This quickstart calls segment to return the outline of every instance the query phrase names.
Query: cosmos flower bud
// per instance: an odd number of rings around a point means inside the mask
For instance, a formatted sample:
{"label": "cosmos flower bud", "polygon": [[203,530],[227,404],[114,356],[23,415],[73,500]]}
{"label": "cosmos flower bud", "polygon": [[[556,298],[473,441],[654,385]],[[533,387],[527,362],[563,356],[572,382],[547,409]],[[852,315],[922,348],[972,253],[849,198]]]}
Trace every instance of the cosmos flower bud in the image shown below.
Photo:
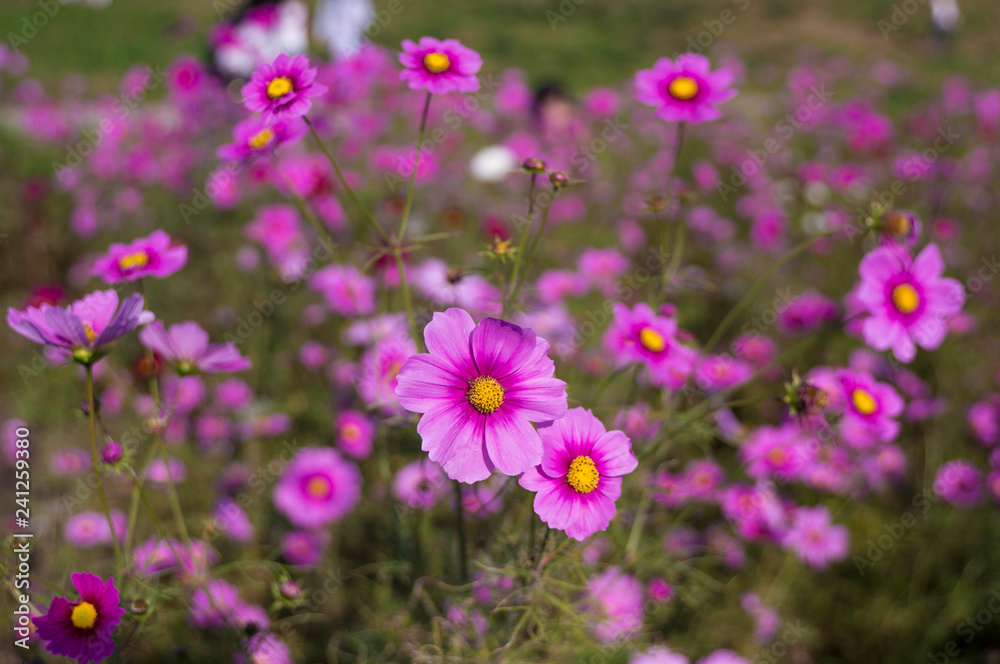
{"label": "cosmos flower bud", "polygon": [[286,581],[280,584],[280,591],[283,598],[290,600],[297,599],[301,592],[301,587],[295,581]]}
{"label": "cosmos flower bud", "polygon": [[130,614],[137,616],[143,616],[148,610],[148,603],[141,598],[130,601],[128,609]]}
{"label": "cosmos flower bud", "polygon": [[549,178],[550,182],[555,189],[559,189],[568,186],[570,183],[570,178],[568,174],[561,171],[550,173]]}
{"label": "cosmos flower bud", "polygon": [[540,159],[536,158],[527,158],[522,164],[523,168],[530,173],[537,173],[544,172],[546,168],[546,163]]}
{"label": "cosmos flower bud", "polygon": [[111,441],[106,444],[101,453],[102,458],[104,462],[110,465],[114,465],[122,459],[124,455],[123,447],[119,442]]}

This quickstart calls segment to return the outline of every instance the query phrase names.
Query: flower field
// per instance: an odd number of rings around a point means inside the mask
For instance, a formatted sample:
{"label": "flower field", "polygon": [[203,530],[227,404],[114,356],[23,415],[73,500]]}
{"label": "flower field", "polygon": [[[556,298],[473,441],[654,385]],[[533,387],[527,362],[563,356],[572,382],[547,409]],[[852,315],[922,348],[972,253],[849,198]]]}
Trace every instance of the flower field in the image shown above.
{"label": "flower field", "polygon": [[[1000,92],[983,73],[926,72],[923,62],[801,48],[796,57],[772,60],[753,48],[675,39],[649,60],[588,81],[586,65],[549,84],[490,39],[406,31],[410,15],[387,6],[393,43],[367,28],[368,39],[326,49],[283,27],[310,9],[295,1],[220,14],[206,37],[211,55],[186,46],[161,66],[132,61],[108,83],[38,69],[29,42],[0,44],[0,249],[5,315],[0,412],[2,610],[12,619],[0,662],[565,662],[677,664],[1000,662],[1000,344],[998,338]],[[904,2],[866,29],[887,39],[916,29]],[[555,35],[588,7],[575,0],[537,13]],[[705,31],[734,22],[750,4],[736,0],[706,13]],[[948,69],[952,45],[927,39]]]}

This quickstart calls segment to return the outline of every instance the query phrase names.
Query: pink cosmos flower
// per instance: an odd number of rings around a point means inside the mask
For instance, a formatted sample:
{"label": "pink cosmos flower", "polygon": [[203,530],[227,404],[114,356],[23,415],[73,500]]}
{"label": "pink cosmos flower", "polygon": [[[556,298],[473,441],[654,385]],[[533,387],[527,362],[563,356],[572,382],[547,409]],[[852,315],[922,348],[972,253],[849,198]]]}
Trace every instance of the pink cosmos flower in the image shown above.
{"label": "pink cosmos flower", "polygon": [[602,423],[588,409],[573,408],[557,421],[538,427],[544,449],[541,464],[526,471],[519,480],[521,487],[536,492],[534,508],[539,517],[552,528],[564,530],[569,537],[582,541],[596,532],[606,530],[615,513],[615,502],[621,495],[622,477],[637,468],[637,461],[631,449],[631,443],[622,431],[607,431]]}
{"label": "pink cosmos flower", "polygon": [[690,664],[690,660],[685,656],[675,652],[664,646],[655,646],[650,648],[643,653],[637,653],[633,655],[629,661],[629,664]]}
{"label": "pink cosmos flower", "polygon": [[474,92],[479,89],[479,82],[476,75],[481,69],[483,62],[479,54],[453,39],[440,40],[430,37],[422,37],[418,43],[406,39],[402,43],[403,52],[399,54],[399,61],[405,68],[400,74],[400,79],[406,82],[411,90],[426,90],[433,94],[446,94],[453,91],[466,92]]}
{"label": "pink cosmos flower", "polygon": [[393,480],[393,493],[407,508],[425,510],[430,509],[445,492],[447,488],[447,480],[438,464],[426,458],[409,463],[399,470]]}
{"label": "pink cosmos flower", "polygon": [[92,270],[92,275],[100,277],[105,283],[113,284],[140,279],[146,277],[164,278],[176,272],[184,266],[188,257],[187,247],[181,245],[171,246],[171,239],[168,234],[158,229],[147,238],[139,238],[128,244],[115,243],[110,246],[107,253],[96,261]]}
{"label": "pink cosmos flower", "polygon": [[698,660],[696,664],[751,664],[749,660],[739,655],[735,652],[731,650],[718,650],[705,657]]}
{"label": "pink cosmos flower", "polygon": [[127,611],[119,606],[120,597],[112,577],[104,581],[99,577],[88,573],[72,573],[71,579],[80,599],[74,600],[64,597],[55,597],[44,616],[34,619],[37,637],[44,642],[47,650],[53,654],[77,659],[80,664],[99,662],[112,654],[115,646],[112,634]]}
{"label": "pink cosmos flower", "polygon": [[729,88],[734,79],[732,72],[726,67],[712,72],[709,58],[700,55],[688,53],[678,56],[676,62],[666,58],[659,59],[651,69],[638,71],[635,77],[636,99],[656,108],[656,115],[665,121],[700,123],[717,119],[722,116],[717,106],[736,96],[736,91]]}
{"label": "pink cosmos flower", "polygon": [[839,308],[836,303],[814,290],[809,290],[788,303],[786,307],[778,313],[777,329],[785,335],[802,335],[811,333],[824,325],[836,320],[839,314]]}
{"label": "pink cosmos flower", "polygon": [[863,323],[864,340],[871,348],[881,351],[891,348],[896,358],[903,362],[911,362],[916,355],[916,345],[931,351],[938,348],[947,334],[949,319],[961,310],[965,300],[964,288],[957,280],[942,277],[944,266],[939,249],[935,244],[928,244],[914,260],[898,247],[880,247],[866,255],[859,265],[861,280],[856,296],[870,315]]}
{"label": "pink cosmos flower", "polygon": [[339,448],[347,455],[358,459],[365,459],[371,454],[373,442],[375,435],[375,426],[369,418],[359,411],[348,410],[340,413],[335,424],[336,442]]}
{"label": "pink cosmos flower", "polygon": [[283,557],[292,565],[310,566],[316,566],[322,561],[330,542],[329,532],[324,530],[316,531],[301,530],[288,533],[283,539],[281,544]]}
{"label": "pink cosmos flower", "polygon": [[750,364],[728,354],[707,355],[699,360],[695,373],[695,381],[698,387],[712,393],[726,390],[737,386],[751,379],[754,373],[753,369]]}
{"label": "pink cosmos flower", "polygon": [[640,362],[648,366],[653,384],[678,389],[684,384],[698,357],[695,351],[677,340],[677,325],[675,319],[657,315],[646,303],[638,303],[630,310],[626,305],[619,303],[613,306],[614,320],[604,338],[604,344],[620,364]]}
{"label": "pink cosmos flower", "polygon": [[441,464],[448,476],[461,482],[470,483],[486,479],[496,466],[505,475],[517,475],[535,467],[542,461],[543,449],[540,437],[529,423],[554,420],[564,415],[567,409],[565,383],[553,377],[555,363],[546,355],[550,345],[531,331],[496,318],[487,318],[476,325],[467,312],[453,307],[443,313],[436,313],[425,329],[425,341],[429,352],[410,357],[399,373],[396,394],[401,405],[408,410],[424,414],[416,428],[422,439],[422,448],[431,459]]}
{"label": "pink cosmos flower", "polygon": [[754,479],[763,480],[769,477],[775,477],[783,481],[788,481],[798,476],[811,461],[815,453],[807,438],[796,423],[788,423],[778,427],[762,426],[755,431],[739,450],[740,457],[747,465],[747,474]]}
{"label": "pink cosmos flower", "polygon": [[118,294],[113,290],[94,292],[65,307],[55,307],[44,303],[39,308],[29,307],[23,312],[10,308],[7,314],[7,322],[14,331],[37,343],[54,347],[59,355],[73,358],[80,363],[91,363],[107,352],[106,346],[137,327],[140,323],[152,321],[152,314],[143,311],[143,296],[134,292],[119,306]]}
{"label": "pink cosmos flower", "polygon": [[260,117],[251,117],[237,124],[233,131],[233,142],[219,147],[217,153],[220,158],[235,162],[244,162],[256,157],[270,154],[281,145],[297,142],[309,131],[303,120],[297,118],[286,121],[266,121]]}
{"label": "pink cosmos flower", "polygon": [[261,112],[263,121],[268,122],[275,120],[290,120],[302,117],[312,108],[312,98],[324,95],[329,89],[325,86],[315,82],[317,70],[309,67],[309,60],[304,54],[290,57],[286,54],[279,54],[272,64],[263,64],[253,73],[250,80],[242,89],[245,107],[252,112]]}
{"label": "pink cosmos flower", "polygon": [[831,517],[826,507],[820,506],[813,508],[800,507],[792,513],[791,526],[782,539],[783,546],[794,551],[800,559],[816,569],[825,569],[830,562],[844,559],[848,554],[849,532],[845,526],[831,524]]}
{"label": "pink cosmos flower", "polygon": [[241,371],[251,368],[252,364],[250,360],[242,355],[233,342],[227,342],[223,344],[210,344],[208,334],[196,322],[188,321],[175,324],[167,330],[160,321],[155,321],[140,331],[139,338],[141,343],[155,352],[174,366],[181,375],[200,373],[225,373]]}
{"label": "pink cosmos flower", "polygon": [[984,482],[983,473],[970,463],[964,460],[958,459],[946,463],[939,468],[933,485],[934,491],[952,505],[961,509],[970,509],[981,503],[984,497]]}
{"label": "pink cosmos flower", "polygon": [[362,357],[358,364],[357,370],[358,374],[355,379],[358,393],[368,406],[379,408],[386,415],[402,415],[404,411],[397,398],[396,391],[400,371],[409,358],[417,354],[416,346],[406,330],[401,336],[380,340],[367,352]]}
{"label": "pink cosmos flower", "polygon": [[375,312],[376,281],[370,277],[363,275],[352,265],[330,265],[318,271],[309,279],[308,284],[310,288],[322,294],[331,310],[343,316],[359,316],[370,315]]}
{"label": "pink cosmos flower", "polygon": [[318,528],[341,519],[353,510],[360,498],[362,478],[358,468],[352,463],[345,461],[336,450],[329,448],[305,448],[299,452],[280,478],[274,491],[273,498],[276,507],[293,525],[303,528]]}
{"label": "pink cosmos flower", "polygon": [[593,630],[597,639],[605,643],[633,636],[641,628],[644,605],[643,585],[634,577],[621,571],[620,567],[610,567],[604,573],[591,577],[588,582],[588,605],[598,618]]}
{"label": "pink cosmos flower", "polygon": [[855,447],[869,447],[878,442],[890,442],[898,436],[900,425],[894,418],[899,416],[903,412],[904,404],[903,400],[891,385],[876,382],[872,376],[865,372],[847,369],[836,372],[836,377],[840,389],[829,396],[832,404],[837,404],[842,410],[844,417],[840,424],[840,434],[844,441]]}

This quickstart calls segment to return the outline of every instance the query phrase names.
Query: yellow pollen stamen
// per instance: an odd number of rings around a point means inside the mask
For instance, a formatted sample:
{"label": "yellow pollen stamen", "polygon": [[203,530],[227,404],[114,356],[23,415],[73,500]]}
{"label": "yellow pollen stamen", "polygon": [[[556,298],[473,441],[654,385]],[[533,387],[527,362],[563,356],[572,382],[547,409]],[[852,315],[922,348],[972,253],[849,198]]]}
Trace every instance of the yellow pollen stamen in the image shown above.
{"label": "yellow pollen stamen", "polygon": [[441,73],[449,69],[451,64],[449,57],[446,54],[439,52],[428,53],[424,58],[424,66],[432,73]]}
{"label": "yellow pollen stamen", "polygon": [[504,389],[495,378],[487,376],[480,376],[470,382],[467,397],[470,404],[479,412],[483,414],[490,414],[500,408],[504,401]]}
{"label": "yellow pollen stamen", "polygon": [[787,457],[785,450],[782,448],[773,448],[767,455],[768,461],[774,464],[782,464],[786,461]]}
{"label": "yellow pollen stamen", "polygon": [[97,615],[95,607],[90,602],[82,602],[73,608],[71,615],[72,624],[79,629],[92,629],[96,621]]}
{"label": "yellow pollen stamen", "polygon": [[679,76],[671,81],[668,90],[673,97],[679,100],[688,100],[694,97],[698,94],[699,88],[698,83],[692,78],[684,76]]}
{"label": "yellow pollen stamen", "polygon": [[909,284],[904,283],[895,287],[892,292],[892,300],[897,309],[904,314],[912,313],[919,306],[920,300],[919,296],[914,288]]}
{"label": "yellow pollen stamen", "polygon": [[644,327],[640,332],[640,341],[645,348],[652,352],[660,352],[665,348],[666,344],[665,340],[662,335],[661,335],[650,327]]}
{"label": "yellow pollen stamen", "polygon": [[274,140],[275,134],[273,130],[269,128],[264,128],[258,132],[250,139],[249,144],[253,149],[258,150],[265,148]]}
{"label": "yellow pollen stamen", "polygon": [[877,408],[877,403],[870,393],[860,388],[852,391],[851,399],[854,406],[862,415],[871,415]]}
{"label": "yellow pollen stamen", "polygon": [[332,487],[328,478],[321,476],[315,476],[309,480],[306,486],[306,491],[309,496],[316,499],[323,499],[329,497]]}
{"label": "yellow pollen stamen", "polygon": [[144,267],[148,264],[149,256],[145,251],[140,250],[123,256],[119,260],[119,264],[122,269],[129,269],[139,267],[139,268]]}
{"label": "yellow pollen stamen", "polygon": [[344,439],[351,442],[358,440],[361,434],[361,428],[356,424],[350,423],[343,426],[341,430],[341,434]]}
{"label": "yellow pollen stamen", "polygon": [[909,218],[904,214],[897,212],[890,212],[885,215],[882,220],[882,226],[885,233],[892,235],[903,235],[909,233],[911,229],[911,224]]}
{"label": "yellow pollen stamen", "polygon": [[96,341],[97,335],[92,325],[88,322],[83,322],[82,324],[89,343],[92,344]]}
{"label": "yellow pollen stamen", "polygon": [[279,77],[274,79],[268,84],[267,91],[268,98],[276,99],[284,96],[291,92],[293,87],[292,82],[286,77]]}
{"label": "yellow pollen stamen", "polygon": [[588,456],[578,456],[571,463],[566,478],[569,485],[575,490],[580,493],[587,494],[593,491],[599,483],[600,475],[592,458]]}

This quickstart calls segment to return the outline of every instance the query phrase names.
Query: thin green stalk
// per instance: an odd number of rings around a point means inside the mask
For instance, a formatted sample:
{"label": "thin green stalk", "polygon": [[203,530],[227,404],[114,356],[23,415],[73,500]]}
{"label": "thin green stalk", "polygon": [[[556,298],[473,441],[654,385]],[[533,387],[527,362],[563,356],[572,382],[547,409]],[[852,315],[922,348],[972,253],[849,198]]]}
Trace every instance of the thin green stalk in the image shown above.
{"label": "thin green stalk", "polygon": [[115,529],[106,495],[97,447],[96,436],[96,422],[93,375],[92,365],[87,364],[86,369],[86,387],[88,403],[88,413],[92,466],[97,479],[99,497],[109,526],[117,565],[121,574],[123,564],[120,547],[117,534]]}
{"label": "thin green stalk", "polygon": [[511,297],[511,305],[517,300],[529,269],[533,261],[540,240],[544,233],[550,209],[556,197],[558,190],[554,190],[543,212],[538,232],[533,240],[524,263],[524,268],[517,282]]}
{"label": "thin green stalk", "polygon": [[165,471],[167,475],[168,485],[168,495],[169,501],[174,518],[176,526],[185,544],[189,551],[193,551],[189,533],[188,532],[181,508],[179,498],[173,478],[170,470],[168,453],[162,435],[157,435],[156,442],[159,448],[162,459],[165,465]]}
{"label": "thin green stalk", "polygon": [[704,347],[704,353],[709,354],[725,333],[738,317],[751,303],[765,281],[785,262],[801,253],[824,235],[815,235],[805,240],[781,257],[771,263],[767,270],[756,280],[722,321]]}
{"label": "thin green stalk", "polygon": [[432,95],[428,92],[424,104],[421,119],[413,166],[408,185],[407,191],[407,195],[401,220],[398,240],[402,242],[407,228],[414,197],[415,181],[419,165],[426,128],[428,116]]}
{"label": "thin green stalk", "polygon": [[463,510],[462,499],[462,488],[459,482],[455,481],[453,482],[456,504],[456,525],[458,538],[459,556],[459,567],[461,584],[467,583],[469,577],[468,572],[466,533]]}
{"label": "thin green stalk", "polygon": [[401,248],[397,245],[394,249],[394,255],[398,272],[404,307],[407,317],[412,338],[419,348],[423,349],[423,339],[419,334],[413,310],[411,294],[406,276],[405,266],[402,256]]}
{"label": "thin green stalk", "polygon": [[519,277],[520,270],[523,259],[534,211],[536,181],[537,173],[532,172],[531,176],[528,197],[529,201],[527,215],[522,229],[518,248],[515,254],[514,262],[509,291],[512,294],[510,300],[504,300],[503,314],[506,315],[508,308],[513,305],[514,299],[514,293]]}
{"label": "thin green stalk", "polygon": [[367,208],[363,204],[345,179],[336,161],[331,153],[319,136],[313,125],[307,116],[302,116],[310,130],[313,137],[331,164],[339,181],[355,205],[359,208],[370,224],[381,237],[383,240],[388,241],[389,237],[386,231],[380,226],[375,218]]}

